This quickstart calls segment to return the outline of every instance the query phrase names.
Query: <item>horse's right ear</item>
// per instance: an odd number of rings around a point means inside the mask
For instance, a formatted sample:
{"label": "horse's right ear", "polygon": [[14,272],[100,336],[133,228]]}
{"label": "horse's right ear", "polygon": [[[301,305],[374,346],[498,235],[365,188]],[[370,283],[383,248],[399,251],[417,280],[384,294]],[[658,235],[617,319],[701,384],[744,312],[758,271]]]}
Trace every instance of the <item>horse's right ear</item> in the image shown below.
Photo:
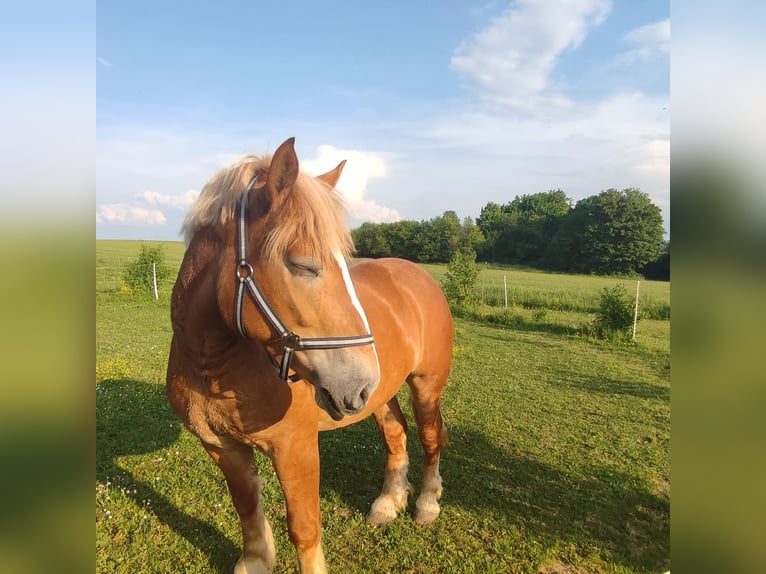
{"label": "horse's right ear", "polygon": [[299,162],[294,148],[295,138],[291,137],[281,144],[277,149],[273,155],[268,173],[266,185],[268,192],[272,202],[279,201],[292,187],[295,183],[299,172]]}

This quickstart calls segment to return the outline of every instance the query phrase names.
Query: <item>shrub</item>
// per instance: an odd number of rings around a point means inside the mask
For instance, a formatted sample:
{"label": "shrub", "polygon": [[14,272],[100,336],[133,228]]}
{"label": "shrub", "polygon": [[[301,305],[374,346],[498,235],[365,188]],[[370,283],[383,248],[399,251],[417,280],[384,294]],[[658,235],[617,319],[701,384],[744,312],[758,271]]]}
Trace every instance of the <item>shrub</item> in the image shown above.
{"label": "shrub", "polygon": [[455,305],[471,304],[476,302],[475,289],[479,273],[479,268],[476,263],[476,252],[469,246],[463,246],[455,253],[449,262],[447,270],[442,282],[442,288],[449,302]]}
{"label": "shrub", "polygon": [[548,309],[544,308],[539,308],[535,310],[533,314],[533,318],[536,322],[541,323],[546,322],[548,313]]}
{"label": "shrub", "polygon": [[170,277],[171,271],[165,261],[165,257],[164,246],[158,245],[151,247],[142,243],[138,257],[136,260],[130,263],[123,274],[123,280],[126,286],[130,291],[137,292],[149,292],[152,288],[152,263],[155,267],[156,279],[158,283]]}
{"label": "shrub", "polygon": [[594,324],[594,329],[597,336],[601,338],[624,339],[629,338],[632,334],[635,300],[629,296],[624,286],[616,285],[611,288],[605,287],[602,291],[600,298],[600,304]]}

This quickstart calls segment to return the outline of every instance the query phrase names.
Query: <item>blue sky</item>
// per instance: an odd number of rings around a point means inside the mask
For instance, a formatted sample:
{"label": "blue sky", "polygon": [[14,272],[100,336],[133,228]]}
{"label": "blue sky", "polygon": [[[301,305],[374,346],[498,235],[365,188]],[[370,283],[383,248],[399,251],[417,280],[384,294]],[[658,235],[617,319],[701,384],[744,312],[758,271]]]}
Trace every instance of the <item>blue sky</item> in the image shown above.
{"label": "blue sky", "polygon": [[476,217],[487,202],[506,203],[518,195],[562,188],[574,201],[609,188],[639,187],[654,199],[669,226],[669,5],[668,1],[616,2],[593,0],[470,2],[452,0],[441,2],[283,2],[98,3],[97,13],[97,148],[96,237],[178,240],[181,220],[196,194],[216,171],[246,153],[267,153],[293,135],[303,170],[316,174],[349,160],[338,187],[345,195],[352,228],[366,220],[429,219],[451,208],[461,217]]}

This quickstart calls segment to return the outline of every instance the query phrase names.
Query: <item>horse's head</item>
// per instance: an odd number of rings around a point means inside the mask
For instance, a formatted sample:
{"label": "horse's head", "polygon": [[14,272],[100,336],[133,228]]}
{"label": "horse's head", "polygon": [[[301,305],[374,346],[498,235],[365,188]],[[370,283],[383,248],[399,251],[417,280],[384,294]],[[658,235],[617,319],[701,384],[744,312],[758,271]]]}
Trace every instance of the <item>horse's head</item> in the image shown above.
{"label": "horse's head", "polygon": [[[355,291],[346,262],[352,247],[350,235],[344,220],[342,203],[334,187],[340,177],[345,161],[328,173],[315,177],[300,172],[292,137],[278,148],[268,164],[253,169],[249,195],[242,195],[248,210],[240,209],[237,226],[237,264],[232,263],[231,272],[237,271],[239,285],[235,302],[235,318],[243,335],[262,341],[273,358],[281,360],[285,378],[289,367],[314,385],[317,404],[335,419],[360,412],[379,383],[380,373],[377,355],[366,316]],[[252,286],[247,278],[252,273]]]}

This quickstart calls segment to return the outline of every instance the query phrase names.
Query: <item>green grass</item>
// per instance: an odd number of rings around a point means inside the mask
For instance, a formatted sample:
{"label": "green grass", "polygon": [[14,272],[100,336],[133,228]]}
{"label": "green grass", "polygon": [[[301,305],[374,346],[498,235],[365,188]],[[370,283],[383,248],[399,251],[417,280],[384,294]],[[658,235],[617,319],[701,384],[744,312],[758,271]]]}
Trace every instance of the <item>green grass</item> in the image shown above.
{"label": "green grass", "polygon": [[[526,318],[514,326],[495,326],[457,318],[453,368],[442,402],[451,442],[441,458],[445,487],[440,518],[431,527],[418,527],[407,513],[383,528],[368,527],[363,517],[381,487],[384,452],[372,420],[320,435],[324,544],[329,570],[337,572],[529,572],[654,573],[669,570],[669,442],[670,436],[669,321],[645,320],[638,324],[640,336],[635,344],[614,346],[585,337],[565,327],[587,321],[589,315],[569,310],[549,310],[544,320],[535,320],[535,309],[516,305],[513,310]],[[164,399],[164,372],[171,330],[168,310],[169,286],[160,290],[159,301],[99,286],[97,274],[96,319],[97,332],[96,393],[96,564],[98,572],[230,572],[240,553],[241,534],[222,475],[191,434],[183,430]],[[296,572],[296,557],[287,535],[282,494],[266,457],[256,456],[265,483],[264,498],[278,547],[278,572]],[[137,243],[97,242],[97,259],[106,268],[138,251]],[[413,422],[409,430],[412,482],[419,488],[423,460]],[[541,284],[562,285],[562,276],[536,274]]]}
{"label": "green grass", "polygon": [[[600,292],[605,287],[623,285],[629,294],[634,295],[636,291],[636,279],[582,275],[554,274],[537,271],[512,268],[490,268],[482,265],[476,289],[476,296],[483,304],[494,307],[501,307],[505,305],[504,286],[504,276],[507,287],[508,306],[517,306],[529,309],[544,309],[560,311],[572,311],[580,313],[593,313],[598,309]],[[644,317],[655,319],[670,319],[670,282],[648,281],[641,279],[640,292],[641,310]],[[436,278],[440,281],[446,271],[446,265],[422,265]]]}
{"label": "green grass", "polygon": [[[122,275],[127,265],[138,258],[141,242],[129,240],[96,240],[96,281],[97,291],[103,292],[116,291],[120,290],[123,284]],[[146,241],[145,243],[151,246],[160,245],[164,246],[167,265],[175,269],[179,268],[182,260],[185,249],[183,242],[177,241]],[[158,287],[165,287],[168,292],[172,287],[175,277]]]}

